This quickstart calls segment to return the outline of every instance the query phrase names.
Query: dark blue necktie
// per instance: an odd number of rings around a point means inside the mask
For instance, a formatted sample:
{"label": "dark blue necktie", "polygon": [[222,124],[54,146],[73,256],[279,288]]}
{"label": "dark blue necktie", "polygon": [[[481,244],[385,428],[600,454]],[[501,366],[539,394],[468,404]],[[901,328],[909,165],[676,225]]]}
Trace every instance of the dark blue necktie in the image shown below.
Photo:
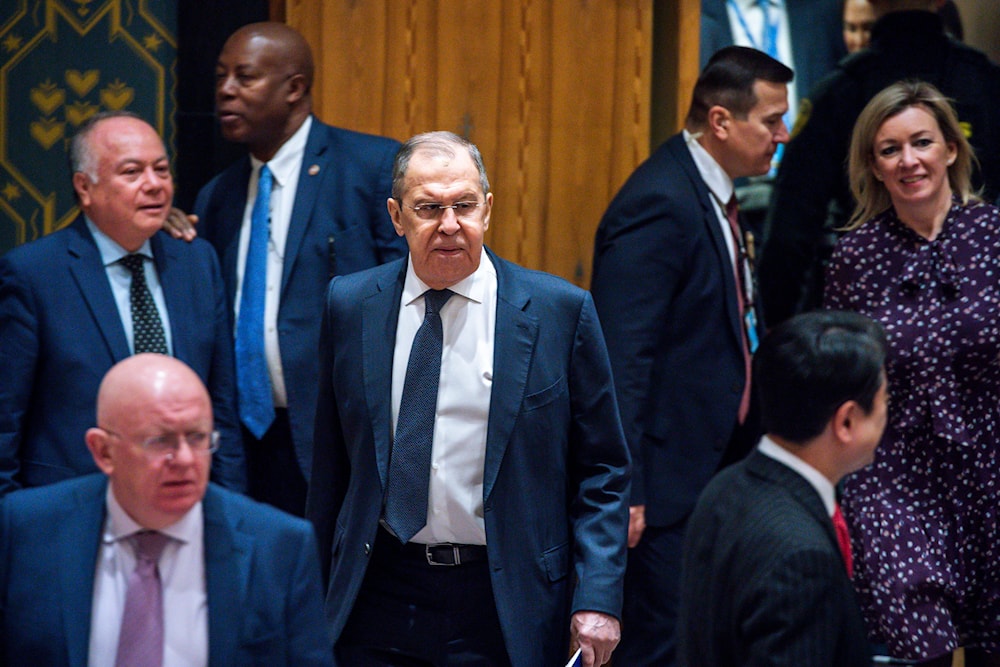
{"label": "dark blue necktie", "polygon": [[389,468],[385,510],[385,521],[402,543],[406,543],[426,524],[432,444],[442,357],[443,329],[439,311],[453,294],[450,290],[429,290],[424,294],[425,317],[414,338],[408,361]]}
{"label": "dark blue necktie", "polygon": [[264,332],[264,319],[272,174],[267,166],[263,165],[260,171],[257,193],[251,215],[251,230],[244,270],[239,313],[236,330],[235,355],[240,418],[257,440],[265,434],[275,417],[270,379],[265,355]]}
{"label": "dark blue necktie", "polygon": [[140,254],[128,254],[118,261],[132,273],[130,288],[130,305],[133,328],[133,350],[135,354],[147,352],[167,354],[167,349],[163,324],[145,277],[144,265],[145,257]]}

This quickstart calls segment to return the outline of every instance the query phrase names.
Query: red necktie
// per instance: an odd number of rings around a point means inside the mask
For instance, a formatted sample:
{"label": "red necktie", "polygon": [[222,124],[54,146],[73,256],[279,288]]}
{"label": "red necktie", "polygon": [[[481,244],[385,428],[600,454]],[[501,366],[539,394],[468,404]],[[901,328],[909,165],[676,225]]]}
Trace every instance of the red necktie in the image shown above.
{"label": "red necktie", "polygon": [[838,543],[846,568],[849,577],[853,577],[853,559],[851,549],[850,537],[845,519],[838,503],[835,507],[832,519]]}
{"label": "red necktie", "polygon": [[749,410],[751,382],[751,357],[748,345],[745,318],[745,295],[742,272],[740,237],[741,233],[738,219],[739,211],[736,197],[734,193],[724,208],[733,238],[734,248],[734,269],[740,325],[742,336],[742,345],[745,364],[745,383],[738,414],[739,423],[744,423]]}

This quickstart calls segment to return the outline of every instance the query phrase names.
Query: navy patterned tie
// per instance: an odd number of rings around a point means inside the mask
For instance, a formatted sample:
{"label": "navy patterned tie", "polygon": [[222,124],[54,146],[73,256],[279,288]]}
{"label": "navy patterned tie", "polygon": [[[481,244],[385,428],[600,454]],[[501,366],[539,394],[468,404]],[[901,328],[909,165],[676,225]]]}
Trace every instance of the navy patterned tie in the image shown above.
{"label": "navy patterned tie", "polygon": [[260,170],[257,193],[251,215],[251,228],[242,283],[239,312],[236,326],[235,354],[239,410],[241,420],[257,439],[262,438],[275,418],[270,378],[265,353],[264,322],[269,232],[270,205],[273,177],[267,165],[263,165]]}
{"label": "navy patterned tie", "polygon": [[439,311],[453,294],[450,290],[429,290],[424,294],[425,317],[414,337],[407,366],[389,468],[385,506],[385,521],[402,543],[406,543],[426,524],[431,456],[442,355],[443,329]]}
{"label": "navy patterned tie", "polygon": [[133,328],[133,348],[135,354],[149,352],[167,354],[165,334],[160,316],[146,281],[144,267],[145,256],[138,254],[129,254],[118,261],[132,273],[130,289],[130,305]]}

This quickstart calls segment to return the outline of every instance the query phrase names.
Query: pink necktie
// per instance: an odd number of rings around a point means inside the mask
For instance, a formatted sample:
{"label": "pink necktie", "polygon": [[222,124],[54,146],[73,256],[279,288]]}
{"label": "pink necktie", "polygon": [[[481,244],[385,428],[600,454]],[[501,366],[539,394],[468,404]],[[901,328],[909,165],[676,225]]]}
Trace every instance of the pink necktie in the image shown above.
{"label": "pink necktie", "polygon": [[744,289],[742,266],[740,254],[740,242],[741,234],[738,217],[739,211],[736,197],[733,193],[725,208],[726,215],[733,238],[734,248],[734,269],[740,325],[742,336],[742,344],[745,367],[745,382],[738,414],[739,423],[744,423],[749,409],[751,389],[751,357],[748,345],[745,318],[745,303],[746,293]]}
{"label": "pink necktie", "polygon": [[849,577],[853,577],[853,561],[850,538],[846,522],[838,503],[835,507],[832,519],[838,543],[846,568]]}
{"label": "pink necktie", "polygon": [[129,537],[134,546],[136,557],[136,566],[129,578],[115,665],[119,667],[161,667],[163,660],[164,636],[162,591],[157,562],[170,538],[162,533],[144,530]]}

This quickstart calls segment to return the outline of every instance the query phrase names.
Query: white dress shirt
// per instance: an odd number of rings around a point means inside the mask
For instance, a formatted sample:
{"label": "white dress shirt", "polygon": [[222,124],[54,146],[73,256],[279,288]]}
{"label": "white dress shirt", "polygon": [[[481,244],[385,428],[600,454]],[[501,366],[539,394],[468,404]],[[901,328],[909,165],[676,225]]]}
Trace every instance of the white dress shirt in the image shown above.
{"label": "white dress shirt", "polygon": [[789,467],[805,479],[818,493],[826,509],[828,516],[832,517],[835,510],[836,503],[834,486],[824,475],[804,461],[779,445],[765,435],[759,443],[758,448],[761,453]]}
{"label": "white dress shirt", "polygon": [[[483,486],[487,431],[493,374],[497,281],[496,270],[483,251],[479,268],[470,276],[450,288],[455,293],[440,310],[443,327],[442,363],[433,440],[427,525],[411,540],[418,543],[437,543],[486,544],[483,504]],[[393,434],[398,416],[406,370],[413,339],[424,318],[424,292],[429,288],[414,273],[409,259],[401,300],[392,370],[392,414]]]}
{"label": "white dress shirt", "polygon": [[[132,272],[118,261],[130,253],[97,227],[90,219],[85,217],[86,224],[94,239],[101,257],[112,291],[120,318],[124,329],[130,352],[134,355],[134,338],[130,295]],[[169,319],[163,292],[154,261],[150,242],[148,239],[135,253],[147,256],[148,260],[143,262],[146,282],[159,314],[163,326],[168,354],[173,355],[172,340]]]}
{"label": "white dress shirt", "polygon": [[[273,176],[271,197],[264,322],[265,351],[271,382],[275,407],[287,407],[287,396],[280,353],[277,324],[286,242],[306,144],[312,121],[311,115],[302,125],[281,147],[267,164]],[[253,206],[256,198],[260,169],[264,163],[251,155],[252,169],[240,235],[237,262],[237,284],[235,298],[235,315],[238,319],[246,259],[249,244]]]}
{"label": "white dress shirt", "polygon": [[703,180],[710,191],[713,205],[723,237],[726,243],[731,263],[736,271],[735,248],[735,240],[724,207],[734,193],[734,185],[732,180],[724,170],[697,140],[700,134],[693,134],[684,129],[682,133],[692,158]]}
{"label": "white dress shirt", "polygon": [[[178,522],[159,531],[171,537],[159,561],[159,569],[162,586],[164,613],[164,667],[203,667],[208,664],[208,610],[204,562],[203,513],[200,501]],[[95,572],[88,663],[89,667],[114,667],[129,577],[135,568],[136,558],[129,536],[144,529],[121,508],[109,486],[106,496],[107,515],[102,533]]]}

